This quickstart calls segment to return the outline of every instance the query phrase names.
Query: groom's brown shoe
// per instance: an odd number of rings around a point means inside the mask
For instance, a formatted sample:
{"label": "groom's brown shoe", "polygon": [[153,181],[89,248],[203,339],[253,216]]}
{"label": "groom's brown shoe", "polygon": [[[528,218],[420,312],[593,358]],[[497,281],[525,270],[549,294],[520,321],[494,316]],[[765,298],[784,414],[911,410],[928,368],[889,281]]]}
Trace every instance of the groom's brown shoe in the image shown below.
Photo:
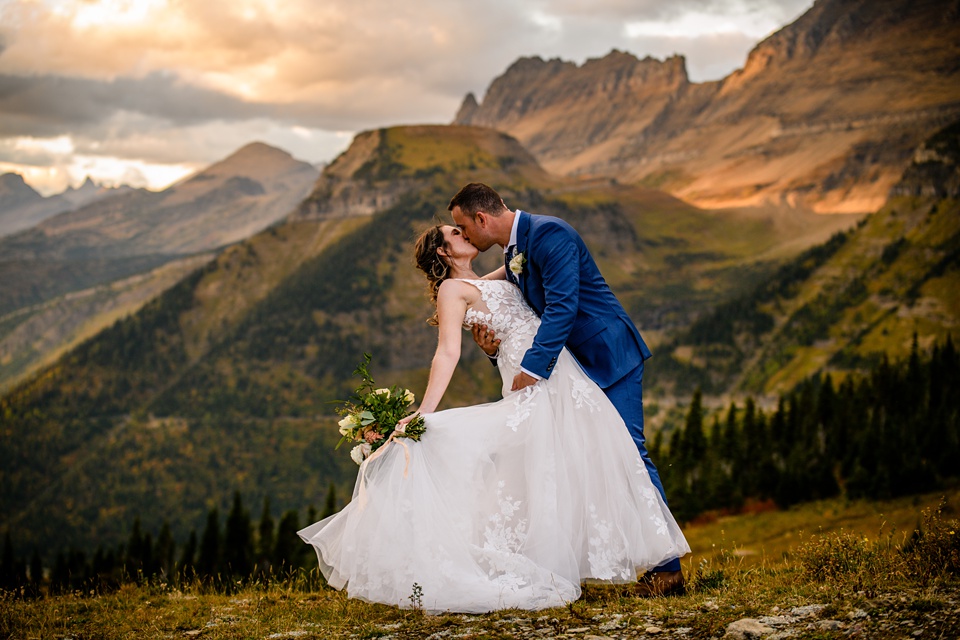
{"label": "groom's brown shoe", "polygon": [[648,572],[635,584],[633,592],[636,596],[643,597],[657,597],[671,595],[683,595],[685,592],[685,582],[682,571],[669,571],[665,572]]}

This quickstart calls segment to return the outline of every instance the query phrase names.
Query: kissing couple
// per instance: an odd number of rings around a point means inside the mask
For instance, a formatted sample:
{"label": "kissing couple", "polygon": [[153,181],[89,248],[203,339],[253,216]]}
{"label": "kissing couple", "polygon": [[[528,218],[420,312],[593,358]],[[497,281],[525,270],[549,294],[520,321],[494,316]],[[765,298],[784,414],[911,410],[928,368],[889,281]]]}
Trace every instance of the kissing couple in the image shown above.
{"label": "kissing couple", "polygon": [[[456,226],[442,225],[427,230],[416,240],[416,265],[427,277],[436,312],[428,322],[438,327],[438,344],[419,411],[427,427],[420,441],[391,446],[362,463],[352,502],[339,512],[298,532],[315,549],[327,583],[357,599],[405,607],[418,606],[431,613],[482,613],[504,608],[537,609],[562,606],[579,598],[583,580],[636,583],[638,594],[655,595],[683,590],[679,557],[691,551],[666,503],[658,473],[647,453],[643,431],[642,384],[644,361],[651,354],[635,326],[602,277],[584,242],[573,228],[561,219],[509,210],[495,189],[475,182],[463,187],[448,204]],[[498,402],[436,411],[459,360],[464,326],[499,368],[504,396]],[[504,266],[482,277],[473,271],[475,256],[496,244],[504,249]],[[414,417],[401,419],[398,429]]]}

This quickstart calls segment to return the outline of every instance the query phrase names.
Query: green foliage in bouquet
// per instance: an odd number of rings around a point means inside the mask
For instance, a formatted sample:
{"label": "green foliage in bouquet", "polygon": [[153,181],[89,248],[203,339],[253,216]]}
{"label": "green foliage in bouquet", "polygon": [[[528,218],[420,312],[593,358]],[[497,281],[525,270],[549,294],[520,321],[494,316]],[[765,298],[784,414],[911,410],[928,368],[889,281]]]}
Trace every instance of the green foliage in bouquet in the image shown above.
{"label": "green foliage in bouquet", "polygon": [[363,362],[357,366],[354,375],[360,376],[362,382],[351,397],[336,412],[344,417],[339,423],[339,430],[342,437],[335,448],[339,448],[344,442],[359,442],[351,451],[351,457],[358,465],[387,442],[391,436],[408,438],[418,441],[426,430],[423,417],[418,415],[403,427],[401,432],[396,430],[397,423],[409,414],[415,401],[415,396],[411,391],[395,386],[388,388],[375,388],[375,383],[369,372],[370,354],[365,353]]}

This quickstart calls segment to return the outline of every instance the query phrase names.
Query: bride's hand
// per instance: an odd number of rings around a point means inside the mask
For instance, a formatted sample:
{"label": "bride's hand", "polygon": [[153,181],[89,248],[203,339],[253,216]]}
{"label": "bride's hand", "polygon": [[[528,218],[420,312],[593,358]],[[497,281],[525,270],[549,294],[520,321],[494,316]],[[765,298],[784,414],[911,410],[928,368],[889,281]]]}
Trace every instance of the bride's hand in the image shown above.
{"label": "bride's hand", "polygon": [[405,433],[406,426],[415,418],[419,415],[419,412],[415,412],[398,421],[395,427],[394,431],[400,433]]}
{"label": "bride's hand", "polygon": [[491,357],[496,356],[500,344],[500,340],[496,338],[495,333],[483,324],[474,324],[471,328],[474,340],[487,355]]}

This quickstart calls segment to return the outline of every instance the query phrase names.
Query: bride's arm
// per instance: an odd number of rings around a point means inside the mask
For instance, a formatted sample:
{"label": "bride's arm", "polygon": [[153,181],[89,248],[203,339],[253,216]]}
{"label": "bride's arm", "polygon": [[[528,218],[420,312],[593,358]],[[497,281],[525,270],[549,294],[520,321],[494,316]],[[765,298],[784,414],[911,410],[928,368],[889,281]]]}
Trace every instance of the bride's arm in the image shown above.
{"label": "bride's arm", "polygon": [[453,281],[445,281],[439,288],[437,302],[439,329],[438,345],[432,363],[427,387],[418,412],[422,414],[435,412],[450,381],[460,357],[462,325],[467,306],[467,301],[463,294],[464,283]]}
{"label": "bride's arm", "polygon": [[481,277],[486,280],[506,280],[505,270],[505,266],[502,266],[497,269]]}

